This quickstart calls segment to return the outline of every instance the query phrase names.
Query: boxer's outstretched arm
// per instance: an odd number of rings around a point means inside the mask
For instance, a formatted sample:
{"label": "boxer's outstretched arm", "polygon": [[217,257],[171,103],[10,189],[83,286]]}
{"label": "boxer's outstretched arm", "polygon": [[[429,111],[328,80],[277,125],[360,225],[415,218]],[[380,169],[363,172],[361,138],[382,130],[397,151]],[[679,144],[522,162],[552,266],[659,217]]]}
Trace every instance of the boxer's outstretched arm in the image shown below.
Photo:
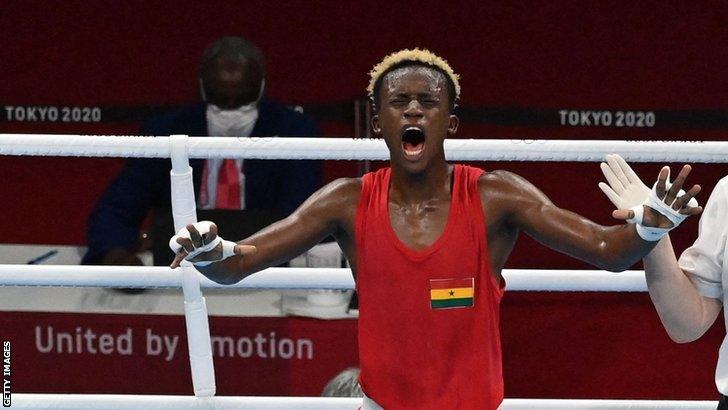
{"label": "boxer's outstretched arm", "polygon": [[[361,180],[355,177],[337,180],[325,186],[311,196],[295,211],[290,216],[271,225],[251,236],[239,242],[235,249],[235,255],[221,261],[205,266],[196,265],[197,269],[210,279],[218,283],[229,284],[235,283],[255,272],[287,261],[307,250],[329,235],[338,235],[345,224],[352,224],[361,188]],[[184,249],[177,254],[171,267],[176,267],[181,260],[188,255]],[[192,261],[206,261],[205,255],[200,255]],[[184,247],[190,249],[190,245],[182,242]],[[191,243],[196,240],[194,233],[192,239]],[[201,243],[194,246],[200,247]]]}
{"label": "boxer's outstretched arm", "polygon": [[[490,173],[488,184],[481,184],[481,189],[487,189],[492,192],[480,194],[498,197],[497,206],[506,210],[505,219],[517,229],[525,232],[544,245],[606,270],[615,271],[624,271],[644,256],[655,246],[656,242],[649,242],[641,239],[632,225],[601,226],[575,213],[558,207],[552,203],[546,195],[520,176],[504,171]],[[655,226],[669,227],[671,223],[664,217],[650,210],[644,213],[651,213],[650,217],[655,219]]]}

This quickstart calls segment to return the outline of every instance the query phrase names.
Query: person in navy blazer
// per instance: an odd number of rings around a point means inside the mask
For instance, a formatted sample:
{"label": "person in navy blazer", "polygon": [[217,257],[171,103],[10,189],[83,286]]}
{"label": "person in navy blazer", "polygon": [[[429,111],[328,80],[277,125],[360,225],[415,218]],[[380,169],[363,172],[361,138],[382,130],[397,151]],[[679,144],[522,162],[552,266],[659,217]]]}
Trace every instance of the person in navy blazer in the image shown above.
{"label": "person in navy blazer", "polygon": [[[222,37],[205,50],[200,66],[200,84],[203,101],[189,106],[174,110],[145,122],[141,127],[140,134],[159,136],[182,134],[193,136],[218,135],[215,131],[225,127],[213,116],[217,113],[237,115],[243,124],[239,131],[255,137],[316,136],[321,134],[310,118],[279,103],[262,99],[265,77],[262,56],[257,47],[239,37]],[[169,173],[171,165],[170,159],[149,159],[133,158],[128,160],[117,177],[106,190],[96,205],[88,221],[87,236],[88,250],[81,263],[88,264],[133,265],[142,264],[135,253],[140,237],[140,225],[152,208],[170,208],[170,190]],[[292,212],[322,184],[321,161],[293,160],[251,160],[244,160],[244,187],[245,209],[278,211],[284,216]],[[193,169],[195,190],[199,197],[205,159],[191,159],[190,164]]]}

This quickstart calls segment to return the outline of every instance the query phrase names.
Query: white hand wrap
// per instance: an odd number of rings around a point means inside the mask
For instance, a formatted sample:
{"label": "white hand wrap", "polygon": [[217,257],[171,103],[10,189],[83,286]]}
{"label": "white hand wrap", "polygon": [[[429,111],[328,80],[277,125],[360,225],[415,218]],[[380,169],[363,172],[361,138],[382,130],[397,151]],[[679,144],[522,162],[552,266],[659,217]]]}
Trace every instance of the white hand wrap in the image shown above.
{"label": "white hand wrap", "polygon": [[[672,208],[674,201],[668,204],[659,198],[656,190],[657,182],[656,182],[644,203],[631,208],[635,216],[627,221],[627,222],[636,224],[636,229],[640,237],[647,241],[658,241],[671,230],[680,225],[689,215],[682,214]],[[644,210],[643,206],[648,206],[661,214],[667,218],[672,222],[673,226],[669,228],[648,227],[643,225]],[[691,198],[686,205],[686,207],[697,207],[698,203],[695,198]],[[681,189],[676,196],[676,199],[685,194],[685,191]],[[671,185],[668,179],[665,188],[666,191],[670,189]]]}
{"label": "white hand wrap", "polygon": [[[602,171],[609,184],[599,183],[600,188],[618,209],[629,209],[634,212],[634,217],[626,221],[636,224],[636,229],[640,237],[648,241],[656,241],[688,217],[671,208],[674,202],[667,204],[659,198],[656,190],[657,182],[651,189],[646,186],[622,157],[616,154],[606,155],[606,162],[600,165]],[[643,225],[644,206],[648,206],[668,218],[674,225],[670,228],[647,227]],[[684,207],[690,208],[699,206],[697,200],[692,197]],[[669,190],[671,186],[668,173],[665,191]],[[676,196],[676,200],[686,193],[681,189]]]}
{"label": "white hand wrap", "polygon": [[[213,241],[198,248],[189,253],[185,259],[198,266],[205,266],[225,259],[233,255],[236,243],[225,240],[217,235]],[[172,237],[169,242],[170,249],[177,254],[183,247],[177,241],[178,238],[192,239],[189,231],[186,227],[179,230],[177,234]],[[192,259],[203,253],[209,252],[217,247],[222,242],[222,255],[220,259],[193,262]],[[209,233],[212,221],[201,221],[193,224],[201,236]]]}

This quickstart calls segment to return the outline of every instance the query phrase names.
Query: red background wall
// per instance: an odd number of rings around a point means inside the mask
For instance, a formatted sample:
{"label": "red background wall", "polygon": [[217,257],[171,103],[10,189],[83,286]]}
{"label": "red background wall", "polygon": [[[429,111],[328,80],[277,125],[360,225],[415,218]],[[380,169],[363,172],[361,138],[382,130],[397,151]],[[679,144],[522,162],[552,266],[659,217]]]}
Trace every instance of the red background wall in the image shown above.
{"label": "red background wall", "polygon": [[[125,1],[11,2],[3,5],[0,68],[0,104],[6,105],[134,106],[183,104],[196,98],[196,64],[203,48],[220,35],[242,35],[257,43],[268,57],[268,96],[287,102],[306,104],[353,100],[362,96],[369,68],[385,54],[403,47],[423,46],[442,54],[462,76],[462,107],[642,110],[727,110],[728,78],[724,73],[728,62],[728,8],[725,2],[643,2],[621,1],[594,3],[562,1],[516,3],[471,1],[450,5],[443,2],[344,2]],[[24,158],[1,157],[4,224],[0,224],[0,238],[9,243],[84,244],[85,219],[98,196],[122,163],[116,159]],[[508,168],[526,177],[561,205],[603,223],[610,223],[611,206],[596,187],[600,174],[596,164],[550,163],[489,163],[485,168]],[[460,137],[499,138],[705,140],[725,140],[725,127],[626,128],[505,125],[465,123]],[[555,301],[522,304],[522,311],[505,304],[504,319],[522,321],[515,331],[504,331],[505,363],[514,363],[507,346],[535,337],[534,350],[551,346],[560,355],[558,334],[529,335],[529,321],[542,322],[552,317],[550,311],[564,304],[576,322],[599,323],[615,313],[602,309],[597,295],[531,296]],[[136,132],[137,123],[70,124],[5,122],[0,122],[0,132],[112,134]],[[582,268],[587,266],[522,238],[507,267]],[[622,314],[641,318],[635,340],[669,346],[645,295],[616,295],[622,306],[633,306]],[[672,355],[704,355],[702,378],[690,386],[702,386],[702,395],[712,393],[711,376],[720,329],[711,344],[669,349]],[[703,202],[719,177],[727,173],[725,165],[696,165],[693,180],[704,185]],[[633,328],[626,322],[610,352],[620,360],[630,359],[625,345]],[[690,244],[697,234],[696,220],[688,221],[674,240],[678,252]],[[326,135],[354,135],[353,123],[330,122],[323,124]],[[599,373],[611,379],[641,381],[642,366],[624,374],[611,374],[608,366]],[[356,172],[355,163],[327,165],[328,179]],[[671,358],[655,349],[654,365],[666,372],[683,371],[669,366]],[[635,395],[653,395],[660,383],[634,383]],[[657,174],[660,163],[635,166],[646,179]],[[539,395],[543,387],[523,376],[524,389]],[[579,365],[579,358],[564,357],[564,370]],[[524,369],[521,362],[512,366],[534,375],[532,358]]]}

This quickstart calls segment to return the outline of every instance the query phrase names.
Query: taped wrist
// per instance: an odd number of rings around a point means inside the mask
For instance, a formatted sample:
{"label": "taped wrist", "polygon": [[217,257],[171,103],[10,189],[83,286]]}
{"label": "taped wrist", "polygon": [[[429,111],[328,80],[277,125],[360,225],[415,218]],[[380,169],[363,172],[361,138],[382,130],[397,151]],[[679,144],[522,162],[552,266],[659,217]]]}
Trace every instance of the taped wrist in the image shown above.
{"label": "taped wrist", "polygon": [[[221,240],[219,241],[212,241],[218,243],[222,243],[222,258],[210,261],[205,261],[191,262],[196,266],[206,266],[223,260],[229,257],[234,255],[234,248],[237,244],[234,242],[222,239],[221,237],[216,238]],[[186,259],[191,258],[188,256]]]}
{"label": "taped wrist", "polygon": [[[631,208],[634,214],[633,218],[627,220],[626,222],[635,223],[637,232],[641,238],[647,241],[657,241],[670,231],[681,224],[688,216],[680,213],[672,208],[673,202],[686,193],[681,189],[676,196],[675,200],[668,204],[659,198],[656,190],[657,182],[653,185],[648,197],[643,204]],[[673,225],[669,228],[650,227],[643,225],[644,210],[644,206],[648,206],[667,218]],[[697,201],[693,198],[687,203],[687,207],[694,207],[698,206]],[[670,189],[671,183],[666,180],[666,190]]]}
{"label": "taped wrist", "polygon": [[[229,241],[217,236],[213,241],[195,249],[184,258],[197,266],[205,266],[227,258],[234,255],[234,248],[236,243]],[[176,242],[178,238],[192,239],[189,231],[186,227],[181,229],[170,239],[169,244],[171,250],[176,253],[182,250],[182,245]],[[201,254],[212,251],[222,242],[222,254],[221,258],[213,260],[192,262],[192,260]],[[192,225],[198,230],[201,236],[209,233],[212,221],[202,221]]]}

